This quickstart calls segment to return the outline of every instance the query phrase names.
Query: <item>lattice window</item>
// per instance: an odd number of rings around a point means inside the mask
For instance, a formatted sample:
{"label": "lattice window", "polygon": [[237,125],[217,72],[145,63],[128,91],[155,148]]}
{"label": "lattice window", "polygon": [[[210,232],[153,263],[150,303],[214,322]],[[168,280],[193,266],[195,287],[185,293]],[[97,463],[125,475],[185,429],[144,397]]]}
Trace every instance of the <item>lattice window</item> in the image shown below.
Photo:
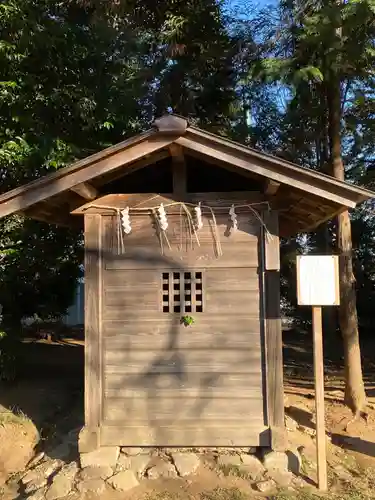
{"label": "lattice window", "polygon": [[172,312],[177,313],[198,313],[203,312],[203,273],[200,271],[174,271],[172,272],[166,272],[162,273],[162,310],[166,313]]}

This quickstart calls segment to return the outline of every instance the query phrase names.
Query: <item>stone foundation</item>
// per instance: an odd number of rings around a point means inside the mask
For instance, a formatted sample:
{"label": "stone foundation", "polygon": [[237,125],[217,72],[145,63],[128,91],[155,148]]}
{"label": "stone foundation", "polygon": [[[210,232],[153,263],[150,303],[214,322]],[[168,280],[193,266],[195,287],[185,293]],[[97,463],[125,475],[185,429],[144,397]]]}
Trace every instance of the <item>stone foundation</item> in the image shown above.
{"label": "stone foundation", "polygon": [[[198,473],[200,468],[205,467],[217,472],[218,476],[227,475],[235,475],[250,482],[257,491],[268,492],[279,486],[286,488],[296,485],[300,478],[295,476],[299,474],[300,460],[298,453],[289,451],[286,453],[254,448],[192,448],[188,449],[166,448],[142,448],[113,446],[98,448],[93,451],[81,453],[71,460],[54,459],[41,455],[22,476],[20,483],[20,492],[29,500],[61,500],[74,492],[78,496],[86,494],[100,495],[106,491],[117,490],[123,492],[136,488],[142,481],[150,481],[158,479],[189,478]],[[57,449],[62,447],[63,442]]]}

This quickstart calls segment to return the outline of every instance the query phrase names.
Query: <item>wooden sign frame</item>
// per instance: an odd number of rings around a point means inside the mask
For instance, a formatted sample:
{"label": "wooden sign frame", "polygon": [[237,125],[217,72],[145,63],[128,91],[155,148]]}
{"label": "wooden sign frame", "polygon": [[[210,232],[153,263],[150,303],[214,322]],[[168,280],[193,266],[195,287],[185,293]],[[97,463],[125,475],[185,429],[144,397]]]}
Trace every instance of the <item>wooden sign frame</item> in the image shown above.
{"label": "wooden sign frame", "polygon": [[327,492],[328,486],[327,461],[324,398],[324,370],[323,337],[322,306],[338,306],[340,302],[339,269],[339,257],[335,255],[299,255],[297,259],[297,299],[298,305],[312,306],[313,355],[314,363],[315,401],[316,423],[316,442],[318,485],[319,490]]}
{"label": "wooden sign frame", "polygon": [[[338,306],[340,302],[339,271],[339,257],[336,255],[299,255],[297,258],[297,301],[298,305],[309,306]],[[305,297],[309,294],[303,289],[306,285],[303,281],[310,278],[310,281],[317,280],[312,283],[312,289],[310,293],[313,297],[310,299]],[[335,289],[330,293],[327,294],[327,287]],[[328,300],[327,295],[333,296],[333,300]],[[311,265],[314,268],[310,271],[307,267]],[[330,277],[330,282],[323,283]],[[320,297],[313,299],[320,294]],[[316,276],[312,277],[313,272]]]}

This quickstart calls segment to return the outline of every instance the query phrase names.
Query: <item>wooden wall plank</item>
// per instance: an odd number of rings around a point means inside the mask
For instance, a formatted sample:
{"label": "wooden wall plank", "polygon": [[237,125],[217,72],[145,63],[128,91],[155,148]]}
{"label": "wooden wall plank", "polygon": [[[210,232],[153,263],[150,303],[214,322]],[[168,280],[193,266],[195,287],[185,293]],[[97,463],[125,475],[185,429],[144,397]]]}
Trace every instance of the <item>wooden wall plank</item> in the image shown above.
{"label": "wooden wall plank", "polygon": [[[167,332],[173,330],[174,342],[177,350],[194,349],[204,349],[211,344],[213,349],[237,349],[260,348],[260,342],[259,325],[255,325],[258,330],[253,331],[249,330],[249,321],[245,322],[240,325],[236,324],[235,330],[227,328],[203,327],[199,324],[199,333],[194,334],[194,330],[179,325],[177,329],[173,326],[173,320],[168,323],[159,324],[152,330],[139,327],[134,330],[130,324],[119,328],[111,327],[109,331],[110,336],[108,336],[108,331],[104,326],[103,330],[104,340],[104,348],[109,351],[114,351],[119,350],[124,351],[132,349],[145,350],[152,348],[155,354],[161,351],[166,350],[170,342],[170,338]],[[136,335],[137,341],[135,346],[134,339]],[[199,318],[196,315],[196,320],[200,322]],[[254,319],[254,323],[260,322]],[[212,333],[214,328],[215,336]]]}
{"label": "wooden wall plank", "polygon": [[106,373],[104,379],[104,386],[105,394],[111,397],[122,397],[126,398],[139,397],[142,387],[146,391],[152,388],[152,397],[157,398],[161,397],[168,398],[198,397],[217,397],[231,399],[238,398],[238,391],[244,399],[259,394],[259,388],[260,372],[252,374],[243,374],[219,373],[214,377],[208,377],[204,374],[190,374],[180,380],[173,377],[158,375],[154,377],[150,377],[149,381],[141,386],[140,382],[130,374],[126,375],[120,374]]}
{"label": "wooden wall plank", "polygon": [[[118,368],[124,373],[141,373],[146,370],[150,374],[160,370],[160,373],[185,373],[186,367],[190,371],[195,372],[200,370],[204,373],[213,372],[222,372],[231,373],[232,369],[232,364],[236,364],[236,373],[252,373],[257,365],[259,370],[260,350],[260,346],[255,344],[253,348],[249,348],[245,351],[241,349],[228,349],[214,348],[210,347],[205,349],[187,349],[178,351],[174,354],[167,351],[154,352],[150,345],[150,350],[130,350],[126,349],[106,350],[104,354],[105,371],[110,373]],[[192,335],[195,333],[191,332],[186,335]]]}
{"label": "wooden wall plank", "polygon": [[166,269],[177,270],[183,268],[195,269],[199,270],[203,268],[232,268],[243,267],[248,263],[250,268],[258,266],[258,253],[256,248],[245,244],[237,244],[237,251],[228,244],[228,249],[222,245],[223,254],[218,258],[216,253],[216,249],[214,245],[209,248],[200,247],[188,253],[184,254],[177,251],[170,251],[164,247],[163,251],[159,248],[153,248],[150,246],[143,246],[128,248],[123,255],[119,255],[111,254],[105,265],[105,270],[117,270],[126,269],[133,270],[162,268]]}
{"label": "wooden wall plank", "polygon": [[[106,397],[103,409],[103,423],[116,423],[122,425],[123,422],[149,420],[157,420],[166,423],[170,421],[176,422],[193,423],[199,419],[203,423],[215,421],[225,423],[234,419],[241,422],[246,426],[250,417],[253,425],[258,424],[261,428],[264,424],[262,407],[263,403],[261,390],[251,398],[233,398],[229,400],[225,398],[200,397],[196,399],[187,397],[183,398],[168,398],[157,399],[147,394],[143,397],[127,399]],[[227,410],[230,404],[230,411]]]}
{"label": "wooden wall plank", "polygon": [[190,423],[179,422],[175,425],[172,423],[167,425],[162,422],[151,422],[137,423],[128,422],[126,426],[116,426],[106,425],[101,428],[101,443],[106,446],[116,445],[135,446],[201,447],[212,446],[228,447],[239,446],[270,446],[270,433],[267,427],[251,426],[251,418],[246,425],[246,427],[241,419],[239,422],[233,421],[225,425],[221,424],[211,424],[203,423],[198,420],[194,426]]}
{"label": "wooden wall plank", "polygon": [[[104,305],[103,318],[107,320],[112,318],[126,320],[127,317],[133,317],[138,316],[141,322],[143,315],[154,315],[162,311],[162,303],[157,289],[146,291],[133,291],[127,294],[120,290],[105,291],[103,299]],[[203,292],[205,303],[205,312],[213,314],[219,314],[225,309],[227,315],[241,314],[244,310],[250,316],[259,317],[259,294],[258,290],[243,291],[244,290],[219,290],[213,291],[204,287]],[[185,300],[182,295],[178,291],[179,299]]]}
{"label": "wooden wall plank", "polygon": [[85,425],[89,428],[99,428],[101,417],[102,393],[102,364],[101,341],[101,279],[102,275],[101,254],[101,215],[87,215],[85,218]]}
{"label": "wooden wall plank", "polygon": [[[131,320],[128,319],[116,321],[103,321],[103,331],[106,338],[116,336],[121,332],[121,335],[126,335],[132,332],[137,336],[142,335],[146,336],[150,335],[155,336],[166,332],[165,328],[169,328],[175,325],[176,315],[163,314],[158,316],[156,325],[155,318],[145,318],[141,323],[139,319]],[[235,329],[232,321],[224,322],[222,316],[206,313],[199,317],[199,330],[208,332],[214,330],[216,335],[230,335],[235,331],[240,333],[245,332],[253,332],[259,335],[260,323],[260,317],[252,318],[242,310],[242,314],[236,315]]]}

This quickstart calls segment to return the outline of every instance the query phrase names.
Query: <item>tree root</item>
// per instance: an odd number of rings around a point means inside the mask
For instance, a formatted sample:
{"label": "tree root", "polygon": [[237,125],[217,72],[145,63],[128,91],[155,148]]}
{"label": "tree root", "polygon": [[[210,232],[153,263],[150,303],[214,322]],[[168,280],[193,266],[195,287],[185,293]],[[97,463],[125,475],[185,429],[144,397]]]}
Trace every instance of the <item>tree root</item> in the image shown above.
{"label": "tree root", "polygon": [[357,410],[353,415],[353,416],[347,423],[344,428],[345,433],[346,432],[349,432],[349,429],[350,425],[357,421],[361,418],[365,421],[366,425],[368,425],[370,420],[370,414],[364,411]]}

